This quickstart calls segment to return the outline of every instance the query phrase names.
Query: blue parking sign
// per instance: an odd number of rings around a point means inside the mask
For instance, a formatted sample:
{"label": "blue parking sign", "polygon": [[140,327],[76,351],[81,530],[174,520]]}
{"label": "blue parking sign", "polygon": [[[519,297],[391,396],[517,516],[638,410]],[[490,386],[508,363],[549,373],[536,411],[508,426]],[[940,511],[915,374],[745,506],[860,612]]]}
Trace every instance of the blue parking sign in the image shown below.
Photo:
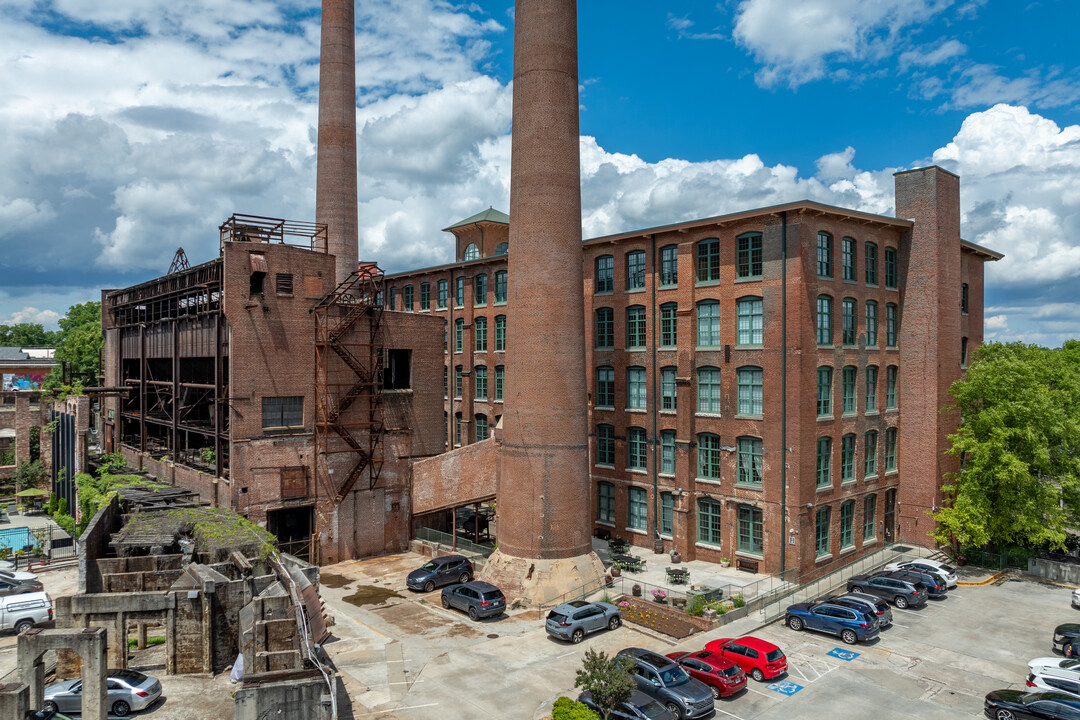
{"label": "blue parking sign", "polygon": [[826,654],[846,661],[850,661],[858,657],[861,654],[856,652],[845,650],[841,648],[835,648]]}
{"label": "blue parking sign", "polygon": [[802,686],[789,681],[782,681],[768,684],[766,688],[788,696],[792,696],[800,690],[802,689]]}

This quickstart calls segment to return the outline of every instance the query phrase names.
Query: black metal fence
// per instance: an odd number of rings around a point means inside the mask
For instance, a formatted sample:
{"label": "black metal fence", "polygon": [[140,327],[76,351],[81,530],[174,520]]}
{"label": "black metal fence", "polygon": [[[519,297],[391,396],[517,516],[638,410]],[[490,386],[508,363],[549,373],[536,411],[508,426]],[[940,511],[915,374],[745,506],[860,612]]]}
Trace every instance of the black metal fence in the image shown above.
{"label": "black metal fence", "polygon": [[38,528],[24,527],[0,527],[0,558],[15,563],[18,568],[33,564],[58,561],[75,557],[76,553],[76,541],[61,529],[50,524]]}

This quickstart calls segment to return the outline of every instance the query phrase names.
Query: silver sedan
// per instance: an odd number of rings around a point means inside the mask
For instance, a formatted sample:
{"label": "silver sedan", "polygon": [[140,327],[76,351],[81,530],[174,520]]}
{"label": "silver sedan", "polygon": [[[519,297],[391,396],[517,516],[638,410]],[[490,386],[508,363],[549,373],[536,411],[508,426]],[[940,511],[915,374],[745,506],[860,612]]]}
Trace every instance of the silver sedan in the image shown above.
{"label": "silver sedan", "polygon": [[[155,678],[133,670],[108,670],[106,710],[113,716],[127,717],[131,712],[144,710],[154,703],[161,695],[161,683]],[[81,679],[74,679],[52,685],[45,689],[43,710],[81,713],[83,683]]]}

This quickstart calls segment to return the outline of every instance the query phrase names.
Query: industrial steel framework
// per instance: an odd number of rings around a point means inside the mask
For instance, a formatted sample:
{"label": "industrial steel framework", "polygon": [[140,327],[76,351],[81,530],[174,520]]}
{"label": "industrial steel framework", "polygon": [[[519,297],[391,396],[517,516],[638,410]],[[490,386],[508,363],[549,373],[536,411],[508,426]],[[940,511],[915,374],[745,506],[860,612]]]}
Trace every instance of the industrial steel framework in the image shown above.
{"label": "industrial steel framework", "polygon": [[[384,350],[380,342],[381,335],[383,272],[376,264],[364,264],[347,278],[313,308],[316,324],[315,348],[316,362],[316,477],[340,503],[366,472],[369,491],[375,488],[382,468],[384,426],[380,409],[382,397]],[[342,479],[335,480],[329,457],[340,453],[352,454],[356,460]]]}

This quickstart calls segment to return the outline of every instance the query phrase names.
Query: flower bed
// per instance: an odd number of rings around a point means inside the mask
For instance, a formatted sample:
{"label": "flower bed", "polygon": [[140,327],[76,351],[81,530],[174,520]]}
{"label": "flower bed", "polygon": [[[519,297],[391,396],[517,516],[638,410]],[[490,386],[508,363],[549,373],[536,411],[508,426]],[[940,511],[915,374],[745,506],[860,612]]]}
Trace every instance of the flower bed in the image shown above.
{"label": "flower bed", "polygon": [[[619,598],[619,606],[623,621],[645,627],[678,639],[687,637],[695,632],[707,630],[713,628],[713,623],[702,618],[696,618],[663,604],[650,600],[624,595]],[[624,601],[627,605],[623,606]]]}

